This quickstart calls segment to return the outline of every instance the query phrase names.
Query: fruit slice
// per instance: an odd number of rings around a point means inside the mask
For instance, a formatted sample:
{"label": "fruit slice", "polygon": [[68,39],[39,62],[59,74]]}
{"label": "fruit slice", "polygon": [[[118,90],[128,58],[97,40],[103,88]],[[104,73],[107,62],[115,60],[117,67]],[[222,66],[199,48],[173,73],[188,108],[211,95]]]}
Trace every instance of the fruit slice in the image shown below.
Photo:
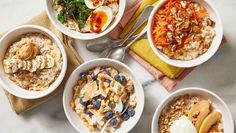
{"label": "fruit slice", "polygon": [[61,54],[59,50],[52,50],[51,53],[52,57],[54,58],[55,62],[59,61],[61,57]]}
{"label": "fruit slice", "polygon": [[45,56],[46,58],[46,64],[45,68],[52,68],[55,64],[53,57],[51,55],[47,55]]}
{"label": "fruit slice", "polygon": [[218,112],[214,112],[210,114],[205,118],[200,127],[199,133],[208,133],[209,129],[215,124],[219,121],[220,121],[221,117],[222,117],[221,113]]}
{"label": "fruit slice", "polygon": [[195,126],[197,130],[198,131],[199,131],[201,124],[205,118],[206,118],[210,111],[210,104],[207,100],[203,100],[193,105],[188,114],[189,121],[190,120],[191,120]]}

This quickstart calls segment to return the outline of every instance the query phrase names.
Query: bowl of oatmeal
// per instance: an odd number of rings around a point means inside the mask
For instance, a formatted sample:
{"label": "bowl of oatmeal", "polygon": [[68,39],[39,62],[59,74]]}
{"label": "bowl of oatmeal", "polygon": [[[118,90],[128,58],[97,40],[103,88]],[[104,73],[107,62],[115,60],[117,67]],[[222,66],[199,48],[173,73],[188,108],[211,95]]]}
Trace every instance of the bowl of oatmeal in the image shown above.
{"label": "bowl of oatmeal", "polygon": [[208,90],[195,87],[191,87],[189,88],[185,88],[177,91],[173,93],[167,97],[160,103],[155,112],[152,121],[152,133],[177,133],[181,132],[182,133],[215,133],[234,133],[234,125],[232,116],[230,111],[224,101],[218,96],[212,92],[208,91]]}
{"label": "bowl of oatmeal", "polygon": [[15,96],[27,99],[34,99],[43,97],[49,94],[55,90],[59,86],[63,79],[67,68],[67,57],[63,45],[56,35],[47,29],[43,27],[34,25],[24,25],[12,29],[3,35],[1,39],[0,60],[1,60],[0,65],[0,82],[3,88]]}
{"label": "bowl of oatmeal", "polygon": [[[72,74],[68,80],[66,84],[63,96],[63,104],[66,115],[69,121],[72,125],[77,131],[85,133],[90,132],[101,132],[102,129],[106,122],[108,122],[108,125],[105,131],[108,132],[129,132],[136,124],[141,116],[143,110],[144,104],[144,96],[143,89],[140,83],[136,78],[135,74],[124,64],[115,60],[109,59],[96,59],[88,62],[78,67]],[[119,115],[122,112],[124,112],[122,115]],[[115,117],[116,115],[120,116]]]}
{"label": "bowl of oatmeal", "polygon": [[148,27],[148,38],[151,47],[155,54],[161,59],[167,63],[173,66],[180,67],[193,67],[201,64],[205,62],[209,59],[215,54],[219,47],[221,43],[223,35],[223,27],[221,19],[219,14],[214,6],[210,1],[204,0],[161,0],[155,7],[149,18]]}
{"label": "bowl of oatmeal", "polygon": [[107,34],[111,31],[117,26],[121,19],[125,11],[126,1],[122,0],[79,0],[81,1],[75,0],[70,0],[66,1],[60,0],[45,0],[46,9],[49,17],[52,22],[60,31],[69,36],[73,38],[84,40],[89,40],[98,38],[103,36]]}

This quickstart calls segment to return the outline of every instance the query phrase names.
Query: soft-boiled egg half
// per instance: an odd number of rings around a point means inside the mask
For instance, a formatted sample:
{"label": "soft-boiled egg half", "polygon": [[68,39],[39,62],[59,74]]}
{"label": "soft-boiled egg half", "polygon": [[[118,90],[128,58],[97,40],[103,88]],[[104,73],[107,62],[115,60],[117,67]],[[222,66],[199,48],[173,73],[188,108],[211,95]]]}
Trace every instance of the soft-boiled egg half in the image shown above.
{"label": "soft-boiled egg half", "polygon": [[109,26],[113,19],[113,13],[111,8],[106,6],[101,6],[99,7],[95,10],[93,12],[90,16],[87,21],[87,24],[90,29],[91,33],[92,32],[98,33],[103,31]]}
{"label": "soft-boiled egg half", "polygon": [[96,9],[98,7],[103,5],[104,1],[105,0],[84,0],[85,3],[88,8],[92,9]]}

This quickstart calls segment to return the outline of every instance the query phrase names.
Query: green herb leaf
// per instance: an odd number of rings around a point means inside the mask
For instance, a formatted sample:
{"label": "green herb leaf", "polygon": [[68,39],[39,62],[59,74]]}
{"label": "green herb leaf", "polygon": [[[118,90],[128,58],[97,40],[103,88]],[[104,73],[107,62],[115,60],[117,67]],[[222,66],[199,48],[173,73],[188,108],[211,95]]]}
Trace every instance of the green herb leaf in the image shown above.
{"label": "green herb leaf", "polygon": [[64,24],[69,18],[75,20],[78,24],[80,29],[82,29],[84,26],[89,16],[91,15],[92,11],[92,10],[88,8],[85,4],[84,0],[54,0],[58,2],[54,2],[57,4],[58,3],[63,4],[63,10],[58,13],[57,18],[60,22]]}
{"label": "green herb leaf", "polygon": [[67,18],[62,9],[57,16],[57,18],[63,25],[67,20]]}

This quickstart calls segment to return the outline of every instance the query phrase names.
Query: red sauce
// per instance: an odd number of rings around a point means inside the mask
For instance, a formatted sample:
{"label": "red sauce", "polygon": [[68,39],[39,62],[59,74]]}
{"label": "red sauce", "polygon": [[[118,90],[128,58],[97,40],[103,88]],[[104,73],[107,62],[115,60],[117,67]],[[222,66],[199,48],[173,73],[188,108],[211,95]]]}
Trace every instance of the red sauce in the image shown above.
{"label": "red sauce", "polygon": [[100,2],[101,4],[102,0],[92,0],[93,4],[93,6],[95,6],[99,5]]}
{"label": "red sauce", "polygon": [[102,31],[102,27],[107,23],[108,17],[105,12],[101,11],[96,12],[92,13],[92,14],[90,18],[90,24],[91,26],[90,30],[96,33],[98,33]]}

